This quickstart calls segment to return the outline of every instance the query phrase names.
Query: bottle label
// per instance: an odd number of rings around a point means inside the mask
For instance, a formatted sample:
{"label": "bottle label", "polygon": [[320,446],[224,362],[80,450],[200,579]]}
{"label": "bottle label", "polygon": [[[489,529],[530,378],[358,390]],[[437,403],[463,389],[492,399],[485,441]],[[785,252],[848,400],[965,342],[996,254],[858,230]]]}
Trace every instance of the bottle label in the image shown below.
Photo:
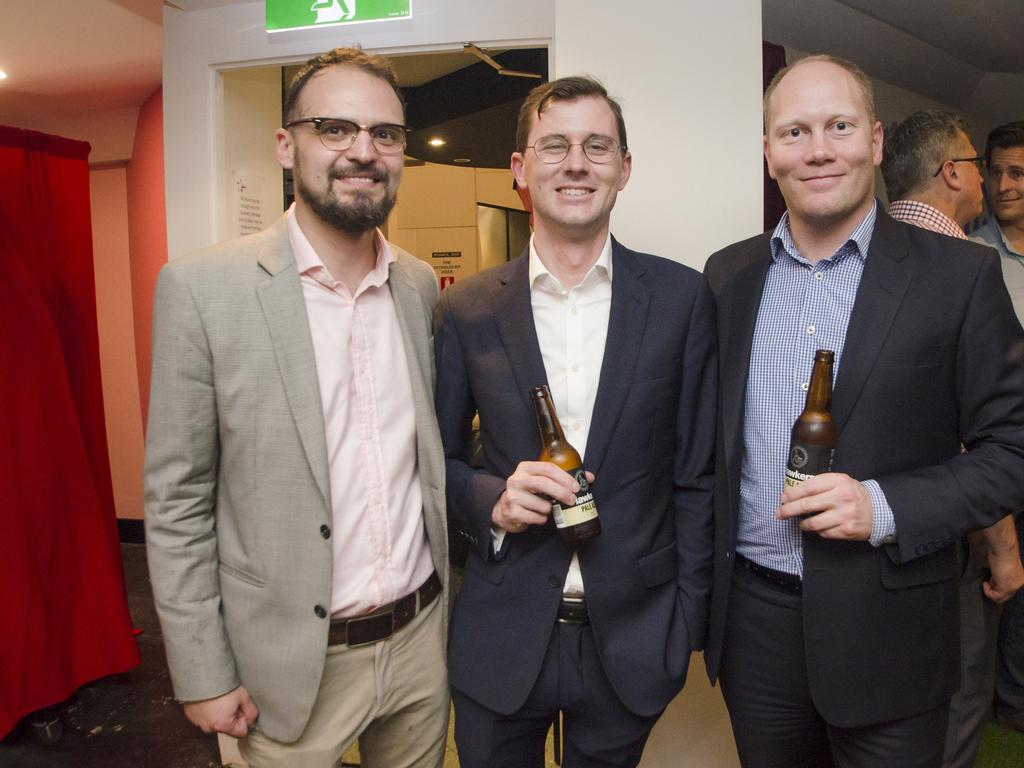
{"label": "bottle label", "polygon": [[569,472],[579,484],[580,488],[576,495],[576,503],[571,506],[564,506],[556,502],[552,503],[552,513],[557,528],[561,529],[574,526],[588,521],[598,516],[597,508],[583,469],[580,467]]}
{"label": "bottle label", "polygon": [[831,471],[833,452],[832,448],[802,445],[793,445],[790,449],[787,467],[785,473],[785,488],[791,488],[816,475]]}

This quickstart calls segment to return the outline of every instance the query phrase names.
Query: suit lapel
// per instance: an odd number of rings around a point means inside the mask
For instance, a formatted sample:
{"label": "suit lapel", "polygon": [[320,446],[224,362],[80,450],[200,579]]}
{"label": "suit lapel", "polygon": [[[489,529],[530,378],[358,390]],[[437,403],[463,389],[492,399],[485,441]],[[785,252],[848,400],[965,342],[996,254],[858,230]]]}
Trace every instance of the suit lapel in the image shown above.
{"label": "suit lapel", "polygon": [[430,344],[425,329],[429,327],[430,319],[426,317],[424,304],[404,265],[397,260],[390,265],[388,285],[391,291],[402,336],[404,349],[412,382],[414,401],[418,423],[424,413],[433,409],[430,393],[432,389],[430,373],[431,369],[429,357]]}
{"label": "suit lapel", "polygon": [[851,315],[833,396],[833,419],[840,434],[871,371],[912,278],[912,260],[906,258],[909,248],[905,235],[890,217],[879,211],[867,258]]}
{"label": "suit lapel", "polygon": [[532,388],[547,384],[547,379],[533,317],[529,281],[529,254],[527,249],[522,255],[508,264],[497,278],[504,284],[495,302],[494,310],[500,338],[511,366],[518,390],[529,411],[534,411],[529,392]]}
{"label": "suit lapel", "polygon": [[302,289],[288,238],[286,218],[282,217],[269,232],[257,254],[258,263],[268,274],[267,279],[258,285],[256,290],[268,329],[290,410],[308,462],[326,507],[330,509],[328,467],[321,398],[319,390],[315,358]]}
{"label": "suit lapel", "polygon": [[646,324],[651,292],[644,286],[642,269],[631,253],[612,238],[612,295],[609,315],[608,330],[584,462],[587,469],[598,474],[617,424],[632,381]]}
{"label": "suit lapel", "polygon": [[721,406],[723,417],[724,441],[729,458],[738,458],[743,443],[742,428],[746,388],[749,375],[750,360],[755,326],[768,269],[771,263],[768,240],[758,240],[748,253],[749,262],[736,273],[731,294],[725,299],[728,303],[726,315],[728,326],[723,329],[724,345],[722,365],[722,389]]}

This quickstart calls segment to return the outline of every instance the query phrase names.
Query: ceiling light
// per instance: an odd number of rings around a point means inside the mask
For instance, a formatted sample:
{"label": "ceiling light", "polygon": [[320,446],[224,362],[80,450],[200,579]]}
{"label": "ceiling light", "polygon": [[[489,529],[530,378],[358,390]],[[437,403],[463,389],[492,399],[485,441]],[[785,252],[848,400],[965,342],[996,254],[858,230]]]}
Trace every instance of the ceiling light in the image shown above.
{"label": "ceiling light", "polygon": [[433,138],[429,139],[428,144],[435,147],[440,147],[445,145],[446,141],[442,138],[438,137]]}
{"label": "ceiling light", "polygon": [[4,70],[0,70],[0,80],[2,80],[7,78],[7,74]]}
{"label": "ceiling light", "polygon": [[453,158],[452,161],[456,163],[467,164],[471,162],[471,158],[459,157],[457,158]]}

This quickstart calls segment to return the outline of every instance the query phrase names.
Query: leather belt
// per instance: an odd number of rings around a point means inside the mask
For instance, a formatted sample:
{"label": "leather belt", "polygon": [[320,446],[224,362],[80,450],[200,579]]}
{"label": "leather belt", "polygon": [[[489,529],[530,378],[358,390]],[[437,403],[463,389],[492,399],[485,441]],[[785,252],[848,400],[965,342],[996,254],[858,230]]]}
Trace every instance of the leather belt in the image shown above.
{"label": "leather belt", "polygon": [[563,596],[559,604],[557,619],[557,623],[584,624],[589,624],[589,615],[586,603],[585,598],[581,596],[577,597]]}
{"label": "leather belt", "polygon": [[353,647],[371,644],[390,637],[403,628],[443,590],[436,569],[425,582],[415,591],[364,616],[346,619],[333,619],[330,624],[328,646],[344,644]]}
{"label": "leather belt", "polygon": [[751,574],[774,587],[783,591],[793,594],[802,594],[802,579],[798,576],[757,564],[738,553],[735,553],[735,566],[737,570],[741,570]]}

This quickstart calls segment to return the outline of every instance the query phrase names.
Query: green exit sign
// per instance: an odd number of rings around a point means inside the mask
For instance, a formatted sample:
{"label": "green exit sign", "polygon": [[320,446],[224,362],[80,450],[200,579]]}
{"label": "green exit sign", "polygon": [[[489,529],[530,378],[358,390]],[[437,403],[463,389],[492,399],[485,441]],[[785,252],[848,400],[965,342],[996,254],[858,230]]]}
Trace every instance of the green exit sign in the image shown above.
{"label": "green exit sign", "polygon": [[313,28],[335,25],[411,18],[411,0],[266,0],[266,27],[268,32]]}

